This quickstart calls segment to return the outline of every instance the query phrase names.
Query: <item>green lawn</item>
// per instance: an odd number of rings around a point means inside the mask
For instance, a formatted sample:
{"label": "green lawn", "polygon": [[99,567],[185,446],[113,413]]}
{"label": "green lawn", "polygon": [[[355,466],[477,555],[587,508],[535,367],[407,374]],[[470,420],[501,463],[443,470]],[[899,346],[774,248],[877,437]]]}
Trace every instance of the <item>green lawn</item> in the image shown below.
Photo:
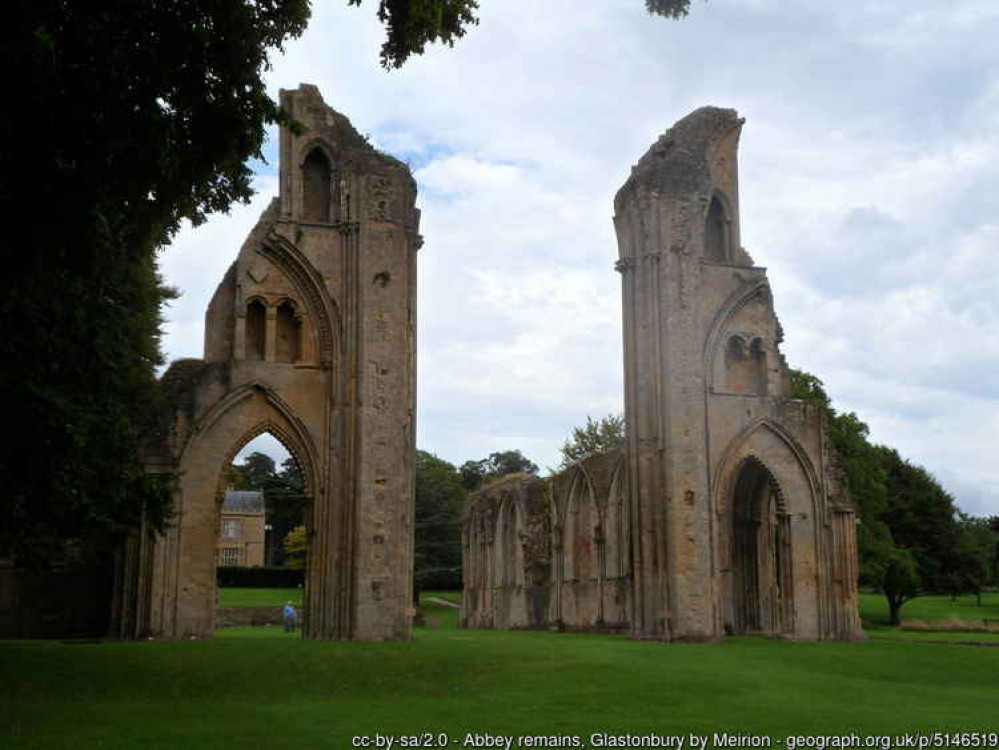
{"label": "green lawn", "polygon": [[424,627],[432,629],[441,628],[457,629],[460,624],[460,609],[429,601],[430,598],[440,598],[459,603],[461,598],[461,592],[424,591],[420,596],[420,609],[425,619]]}
{"label": "green lawn", "polygon": [[29,641],[0,643],[0,748],[290,748],[350,748],[352,735],[406,735],[428,730],[459,737],[466,732],[502,734],[681,733],[743,732],[772,735],[842,733],[897,734],[918,729],[973,730],[995,721],[999,694],[999,649],[878,641],[854,644],[798,644],[758,639],[730,639],[719,645],[669,645],[632,641],[622,637],[525,632],[418,629],[412,642],[379,644],[304,641],[273,628],[231,628],[212,642],[163,642],[80,645]]}
{"label": "green lawn", "polygon": [[219,607],[246,607],[269,606],[281,606],[290,600],[297,606],[302,604],[303,589],[295,588],[219,588]]}
{"label": "green lawn", "polygon": [[[999,594],[982,594],[982,606],[978,606],[976,596],[960,596],[953,602],[949,596],[926,596],[918,597],[906,603],[901,610],[901,620],[921,620],[926,621],[956,619],[979,622],[983,619],[999,620]],[[861,616],[865,621],[875,625],[888,625],[888,609],[885,597],[881,594],[863,593],[859,596],[861,600]]]}

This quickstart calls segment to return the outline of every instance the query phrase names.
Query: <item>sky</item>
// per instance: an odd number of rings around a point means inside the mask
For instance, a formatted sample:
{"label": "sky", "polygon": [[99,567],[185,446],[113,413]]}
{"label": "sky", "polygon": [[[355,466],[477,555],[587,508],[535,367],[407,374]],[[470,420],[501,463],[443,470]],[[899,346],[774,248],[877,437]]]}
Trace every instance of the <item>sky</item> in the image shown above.
{"label": "sky", "polygon": [[[611,219],[613,195],[657,136],[690,111],[705,104],[734,108],[746,119],[740,146],[741,241],[757,264],[768,268],[788,363],[822,378],[837,410],[854,411],[871,427],[871,438],[932,471],[967,513],[999,513],[999,335],[997,326],[999,221],[999,4],[994,0],[709,0],[693,0],[690,17],[679,22],[647,15],[642,0],[482,0],[480,23],[452,48],[435,46],[397,71],[384,72],[377,58],[384,35],[371,0],[356,8],[334,0],[315,0],[308,32],[275,55],[266,79],[271,92],[309,82],[377,146],[408,162],[417,180],[425,244],[419,252],[418,446],[456,464],[517,448],[545,469],[559,463],[559,448],[575,425],[623,409],[620,279],[612,268],[617,252]],[[254,201],[180,233],[160,257],[163,275],[184,294],[168,308],[163,346],[169,359],[202,356],[204,309],[259,213],[277,192],[276,132],[272,131],[257,173]],[[284,457],[274,440],[251,445]]]}

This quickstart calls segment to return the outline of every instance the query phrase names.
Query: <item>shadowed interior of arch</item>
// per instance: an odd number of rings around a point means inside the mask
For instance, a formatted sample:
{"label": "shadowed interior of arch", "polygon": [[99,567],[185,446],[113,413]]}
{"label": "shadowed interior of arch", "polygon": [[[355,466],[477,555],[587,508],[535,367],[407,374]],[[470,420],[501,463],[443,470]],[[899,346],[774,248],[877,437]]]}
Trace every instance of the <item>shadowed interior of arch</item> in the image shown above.
{"label": "shadowed interior of arch", "polygon": [[732,504],[731,585],[725,630],[734,634],[759,633],[775,635],[792,629],[792,577],[790,547],[790,520],[779,484],[769,469],[757,458],[750,456],[740,463],[734,475]]}
{"label": "shadowed interior of arch", "polygon": [[[289,448],[273,433],[264,431],[245,443],[222,469],[221,489],[216,505],[216,627],[232,624],[267,624],[301,632],[306,592],[308,494],[302,468]],[[288,601],[292,604],[296,616],[293,629],[285,619],[283,609]]]}

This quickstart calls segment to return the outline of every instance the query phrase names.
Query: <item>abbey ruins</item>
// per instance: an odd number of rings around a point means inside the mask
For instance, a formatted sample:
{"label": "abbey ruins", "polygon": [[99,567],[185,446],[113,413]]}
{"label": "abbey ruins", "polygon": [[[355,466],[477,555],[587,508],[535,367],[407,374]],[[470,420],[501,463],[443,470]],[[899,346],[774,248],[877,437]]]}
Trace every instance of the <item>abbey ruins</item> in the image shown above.
{"label": "abbey ruins", "polygon": [[621,452],[590,457],[550,480],[516,477],[489,486],[473,496],[463,535],[463,625],[474,628],[542,628],[623,632],[644,640],[715,640],[727,634],[757,633],[800,640],[854,639],[861,635],[857,604],[857,559],[854,513],[817,406],[791,398],[787,367],[778,347],[783,338],[764,268],[757,267],[740,243],[737,149],[743,121],[732,111],[705,106],[682,119],[652,145],[617,194],[614,204],[623,300],[626,448]]}
{"label": "abbey ruins", "polygon": [[343,116],[326,106],[314,85],[280,93],[280,104],[304,126],[301,133],[280,129],[280,194],[264,212],[223,279],[206,311],[204,359],[175,361],[163,378],[171,404],[146,460],[150,471],[179,474],[174,518],[167,534],[154,540],[142,533],[130,541],[119,562],[112,626],[120,637],[211,638],[215,617],[215,543],[229,466],[241,447],[266,431],[283,442],[302,470],[309,500],[307,591],[302,630],[309,638],[385,640],[408,639],[412,617],[415,369],[416,254],[421,243],[415,184],[406,165],[373,149]]}
{"label": "abbey ruins", "polygon": [[[623,452],[590,457],[551,480],[513,478],[480,491],[471,502],[463,533],[464,576],[463,625],[475,628],[539,628],[616,631],[651,640],[711,640],[729,633],[763,633],[805,640],[858,638],[854,512],[841,482],[818,407],[790,398],[787,369],[779,350],[782,335],[764,269],[755,266],[739,242],[737,147],[742,121],[731,111],[704,107],[680,121],[643,156],[614,200],[623,292],[627,446]],[[325,105],[314,86],[281,92],[281,103],[305,128],[280,130],[280,196],[266,209],[222,280],[206,312],[204,359],[176,361],[163,377],[170,404],[147,451],[149,471],[179,475],[172,526],[164,536],[134,535],[118,559],[112,625],[118,637],[209,638],[215,621],[215,542],[229,466],[243,445],[266,431],[284,443],[303,471],[309,510],[304,635],[309,638],[391,640],[408,639],[412,620],[414,474],[416,252],[421,245],[415,183],[406,165],[372,148],[341,115]]]}

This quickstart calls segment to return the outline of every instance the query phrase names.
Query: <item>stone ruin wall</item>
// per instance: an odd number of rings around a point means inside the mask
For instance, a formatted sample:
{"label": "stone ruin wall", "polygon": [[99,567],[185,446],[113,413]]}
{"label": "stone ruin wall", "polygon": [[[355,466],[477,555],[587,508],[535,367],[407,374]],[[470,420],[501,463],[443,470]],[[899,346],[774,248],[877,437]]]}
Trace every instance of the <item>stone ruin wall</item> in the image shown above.
{"label": "stone ruin wall", "polygon": [[326,105],[314,85],[281,92],[281,105],[304,127],[301,132],[280,129],[280,194],[260,216],[206,309],[204,359],[175,362],[163,376],[169,404],[148,447],[147,470],[178,475],[174,519],[164,536],[136,535],[121,552],[112,625],[120,637],[210,638],[214,627],[215,545],[228,466],[241,448],[258,435],[269,432],[287,448],[302,469],[307,497],[308,556],[303,628],[306,638],[400,640],[409,638],[412,614],[415,418],[416,252],[421,244],[415,182],[405,164],[372,148],[345,117]]}
{"label": "stone ruin wall", "polygon": [[[820,406],[791,398],[787,364],[779,348],[783,338],[766,273],[741,246],[737,150],[743,122],[734,111],[705,106],[682,119],[658,139],[636,165],[615,198],[615,222],[622,279],[626,446],[622,455],[589,458],[547,482],[539,479],[509,480],[482,490],[473,498],[465,534],[466,587],[465,624],[469,627],[549,627],[573,629],[628,629],[636,639],[715,641],[727,634],[753,633],[802,640],[852,639],[862,636],[857,609],[857,553],[853,506],[833,454]],[[547,541],[516,547],[523,513],[552,527]],[[529,587],[518,571],[523,562],[542,570]],[[528,594],[537,614],[525,616]]]}
{"label": "stone ruin wall", "polygon": [[622,453],[615,452],[589,457],[550,479],[521,475],[498,480],[472,495],[463,530],[463,557],[465,581],[462,614],[463,627],[480,628],[553,629],[578,631],[627,632],[629,624],[630,575],[626,485]]}

